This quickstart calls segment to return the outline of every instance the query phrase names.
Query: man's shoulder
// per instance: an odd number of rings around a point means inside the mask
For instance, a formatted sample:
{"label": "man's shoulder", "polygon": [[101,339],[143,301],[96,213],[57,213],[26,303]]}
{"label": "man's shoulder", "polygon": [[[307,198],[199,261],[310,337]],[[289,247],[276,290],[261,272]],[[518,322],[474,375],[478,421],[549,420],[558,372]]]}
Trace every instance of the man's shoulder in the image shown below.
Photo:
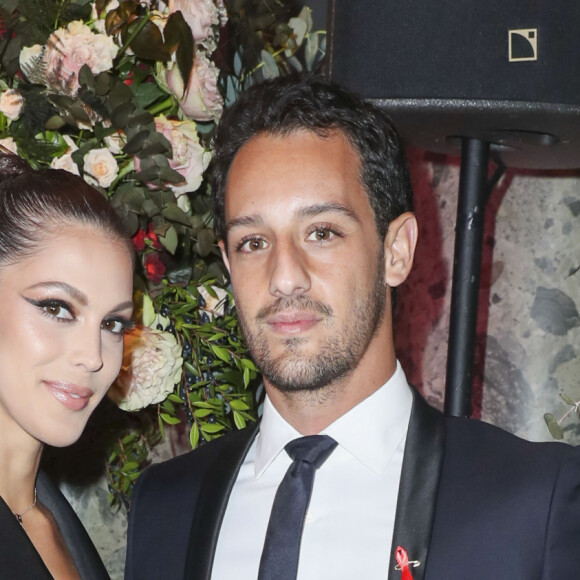
{"label": "man's shoulder", "polygon": [[145,470],[139,479],[141,486],[145,484],[167,490],[174,484],[182,488],[186,480],[198,479],[214,466],[224,460],[224,456],[229,456],[233,459],[243,452],[253,439],[257,430],[257,425],[253,424],[243,429],[230,432],[211,441],[193,450],[161,463],[153,464]]}
{"label": "man's shoulder", "polygon": [[446,417],[446,457],[456,459],[464,463],[476,465],[501,466],[509,472],[516,470],[521,471],[532,471],[536,473],[540,470],[546,470],[557,471],[564,464],[570,461],[575,462],[580,461],[580,448],[559,442],[534,442],[523,439],[503,429],[480,420]]}

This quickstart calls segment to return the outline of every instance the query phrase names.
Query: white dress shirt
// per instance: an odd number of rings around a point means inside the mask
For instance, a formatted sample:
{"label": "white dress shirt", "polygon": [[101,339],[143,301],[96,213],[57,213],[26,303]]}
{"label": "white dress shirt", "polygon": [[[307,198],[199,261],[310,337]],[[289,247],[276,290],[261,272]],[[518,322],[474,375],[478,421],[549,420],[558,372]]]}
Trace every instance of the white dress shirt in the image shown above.
{"label": "white dress shirt", "polygon": [[[398,362],[397,369],[387,383],[321,432],[335,439],[339,444],[317,473],[303,531],[297,580],[383,580],[387,578],[397,499],[405,443],[412,404],[412,394]],[[291,462],[284,448],[287,442],[302,436],[281,417],[267,397],[260,430],[240,470],[227,507],[219,537],[211,580],[251,580],[257,578],[262,549],[275,493]]]}

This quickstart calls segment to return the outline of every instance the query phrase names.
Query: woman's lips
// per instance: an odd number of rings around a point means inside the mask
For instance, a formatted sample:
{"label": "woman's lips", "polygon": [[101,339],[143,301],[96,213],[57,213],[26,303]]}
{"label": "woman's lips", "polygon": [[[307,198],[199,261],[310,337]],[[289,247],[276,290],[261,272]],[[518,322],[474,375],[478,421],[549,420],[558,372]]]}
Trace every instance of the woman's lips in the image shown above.
{"label": "woman's lips", "polygon": [[296,334],[308,331],[310,329],[320,321],[320,315],[314,313],[303,311],[293,312],[282,312],[268,318],[267,323],[273,331],[282,334]]}
{"label": "woman's lips", "polygon": [[90,397],[93,395],[93,391],[85,387],[73,384],[49,381],[44,381],[44,383],[48,389],[59,402],[70,410],[78,411],[82,410],[88,405]]}

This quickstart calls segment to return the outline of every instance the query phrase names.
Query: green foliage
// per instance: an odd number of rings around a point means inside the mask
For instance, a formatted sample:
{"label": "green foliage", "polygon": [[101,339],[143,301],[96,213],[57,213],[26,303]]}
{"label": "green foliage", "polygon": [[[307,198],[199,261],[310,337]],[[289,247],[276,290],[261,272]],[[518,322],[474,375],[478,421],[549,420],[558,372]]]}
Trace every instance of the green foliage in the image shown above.
{"label": "green foliage", "polygon": [[[234,101],[242,90],[263,79],[295,71],[316,69],[324,54],[324,31],[313,31],[310,10],[300,3],[263,0],[225,0],[228,22],[213,26],[210,41],[197,43],[181,11],[170,15],[164,4],[122,0],[110,11],[108,0],[95,1],[96,20],[91,12],[93,4],[90,0],[4,0],[0,5],[0,19],[6,31],[0,39],[0,90],[17,89],[25,102],[19,117],[11,120],[0,111],[0,139],[13,138],[19,154],[37,168],[69,155],[80,175],[90,181],[91,175],[84,170],[85,155],[95,149],[110,150],[118,169],[112,182],[101,188],[122,219],[136,246],[137,319],[144,314],[138,306],[147,303],[147,325],[174,336],[182,352],[183,363],[180,380],[166,400],[130,414],[124,431],[115,438],[106,458],[112,504],[128,506],[134,481],[151,459],[151,450],[171,428],[188,430],[190,444],[193,449],[233,429],[240,429],[256,418],[259,375],[244,346],[211,220],[211,191],[204,172],[219,114],[218,106],[215,118],[188,119],[181,104],[184,95],[171,93],[166,75],[176,67],[186,88],[198,58],[212,59],[219,69],[216,81],[226,105]],[[117,48],[111,69],[96,73],[85,63],[76,76],[62,76],[62,66],[50,71],[42,52],[32,52],[20,69],[22,47],[45,45],[53,33],[80,19],[96,33],[105,33]],[[180,153],[187,162],[193,155],[184,143],[202,153],[198,181],[181,191],[185,173],[176,160]],[[160,119],[183,131],[184,141],[172,141],[160,127]],[[224,293],[223,304],[206,304]]]}
{"label": "green foliage", "polygon": [[570,415],[575,415],[577,419],[580,415],[580,401],[576,401],[562,392],[560,395],[564,403],[569,407],[559,420],[551,413],[544,413],[544,420],[552,437],[558,440],[562,440],[564,437],[565,429],[564,424]]}

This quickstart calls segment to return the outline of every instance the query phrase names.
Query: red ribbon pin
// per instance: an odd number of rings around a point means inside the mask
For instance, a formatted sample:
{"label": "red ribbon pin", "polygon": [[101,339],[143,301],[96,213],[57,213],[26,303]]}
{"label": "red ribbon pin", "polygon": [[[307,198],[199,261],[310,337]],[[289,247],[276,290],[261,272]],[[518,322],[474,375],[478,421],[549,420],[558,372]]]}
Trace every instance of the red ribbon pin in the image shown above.
{"label": "red ribbon pin", "polygon": [[413,578],[410,569],[410,564],[409,560],[408,555],[405,549],[400,546],[398,546],[396,550],[395,557],[397,564],[397,569],[402,572],[401,580],[413,580]]}

